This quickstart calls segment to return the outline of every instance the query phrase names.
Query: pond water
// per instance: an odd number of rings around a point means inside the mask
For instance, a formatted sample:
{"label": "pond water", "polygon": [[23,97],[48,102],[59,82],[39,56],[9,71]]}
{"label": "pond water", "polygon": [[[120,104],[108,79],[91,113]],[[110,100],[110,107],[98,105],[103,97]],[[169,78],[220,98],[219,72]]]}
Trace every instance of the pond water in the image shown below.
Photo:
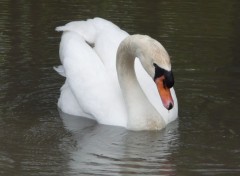
{"label": "pond water", "polygon": [[[54,175],[65,175],[69,176],[80,175],[221,175],[240,175],[240,73],[240,9],[240,1],[236,0],[202,1],[151,1],[147,0],[137,1],[99,1],[59,1],[55,0],[27,1],[18,1],[2,0],[0,4],[0,167],[0,175],[8,176],[21,175],[35,176]],[[58,48],[61,34],[54,31],[55,27],[74,20],[83,20],[97,16],[102,17],[113,22],[131,34],[139,33],[147,34],[160,41],[165,47],[171,56],[175,80],[175,88],[179,103],[179,119],[162,131],[152,132],[132,132],[119,127],[113,127],[97,124],[93,121],[64,114],[57,109],[57,100],[59,96],[59,89],[64,82],[64,78],[55,73],[51,67],[60,64],[58,53]]]}

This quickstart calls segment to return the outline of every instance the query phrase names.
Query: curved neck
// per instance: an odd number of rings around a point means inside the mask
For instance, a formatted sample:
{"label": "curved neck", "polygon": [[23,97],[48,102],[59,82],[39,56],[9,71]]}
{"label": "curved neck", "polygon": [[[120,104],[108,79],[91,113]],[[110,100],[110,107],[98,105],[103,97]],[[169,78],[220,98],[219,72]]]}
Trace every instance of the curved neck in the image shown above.
{"label": "curved neck", "polygon": [[141,41],[137,40],[139,35],[134,35],[126,38],[120,45],[118,49],[116,65],[119,82],[127,107],[128,113],[128,128],[134,130],[154,130],[161,129],[165,126],[165,122],[161,116],[149,101],[139,84],[137,80],[134,68],[134,61],[137,56],[141,62],[144,58],[144,46],[141,45]]}

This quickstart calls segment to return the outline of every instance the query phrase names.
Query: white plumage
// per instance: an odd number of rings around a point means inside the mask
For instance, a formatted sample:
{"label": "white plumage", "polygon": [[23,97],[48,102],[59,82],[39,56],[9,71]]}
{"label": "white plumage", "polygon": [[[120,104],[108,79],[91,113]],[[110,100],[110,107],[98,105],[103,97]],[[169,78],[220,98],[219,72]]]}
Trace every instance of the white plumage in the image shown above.
{"label": "white plumage", "polygon": [[[109,21],[99,18],[95,18],[84,21],[71,22],[63,26],[55,28],[58,31],[63,31],[59,53],[62,65],[54,69],[61,75],[67,78],[61,89],[61,94],[58,103],[59,108],[64,112],[69,114],[87,117],[97,120],[101,124],[113,125],[125,127],[134,130],[144,130],[161,129],[168,123],[176,119],[178,115],[178,108],[177,99],[173,88],[171,88],[171,92],[174,102],[174,107],[169,111],[164,107],[153,79],[145,70],[138,58],[135,61],[135,72],[140,85],[143,91],[147,98],[147,102],[138,102],[143,100],[135,98],[133,102],[130,102],[132,109],[135,113],[134,117],[130,117],[129,112],[130,110],[125,95],[120,88],[118,76],[116,69],[116,54],[120,43],[130,35]],[[161,125],[152,125],[148,123],[149,119],[148,115],[139,115],[140,109],[138,104],[152,106],[158,113],[157,118],[162,119],[160,121]],[[171,68],[171,65],[160,65],[163,67],[167,67]]]}

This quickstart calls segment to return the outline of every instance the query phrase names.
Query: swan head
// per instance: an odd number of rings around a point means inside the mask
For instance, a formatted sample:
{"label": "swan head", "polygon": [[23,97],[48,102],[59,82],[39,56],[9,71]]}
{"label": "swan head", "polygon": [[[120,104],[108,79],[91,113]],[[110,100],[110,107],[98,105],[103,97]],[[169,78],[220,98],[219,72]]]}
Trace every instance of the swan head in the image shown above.
{"label": "swan head", "polygon": [[174,79],[172,71],[168,71],[160,67],[156,64],[154,62],[155,71],[154,82],[156,83],[157,87],[159,93],[163,104],[166,109],[171,110],[173,108],[174,104],[174,103],[173,99],[171,95],[170,88],[172,88],[174,84]]}
{"label": "swan head", "polygon": [[173,98],[172,98],[170,90],[173,87],[174,83],[174,79],[173,74],[171,69],[171,65],[170,58],[167,52],[163,46],[157,41],[148,36],[142,36],[141,42],[144,42],[144,46],[143,44],[140,45],[145,47],[140,50],[139,50],[137,55],[138,55],[140,59],[143,66],[147,72],[152,78],[156,84],[157,88],[163,104],[165,108],[169,110],[173,108],[174,104]]}

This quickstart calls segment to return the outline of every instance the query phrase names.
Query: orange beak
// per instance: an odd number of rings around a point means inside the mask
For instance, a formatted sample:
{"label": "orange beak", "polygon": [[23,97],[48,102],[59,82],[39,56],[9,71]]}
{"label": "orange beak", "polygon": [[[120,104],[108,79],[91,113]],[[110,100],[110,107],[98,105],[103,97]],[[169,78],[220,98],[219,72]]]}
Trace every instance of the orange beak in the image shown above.
{"label": "orange beak", "polygon": [[155,83],[156,83],[159,94],[161,98],[163,104],[165,108],[169,110],[173,108],[174,103],[171,95],[170,89],[164,85],[163,80],[165,79],[164,75],[162,76],[161,76],[155,79]]}

